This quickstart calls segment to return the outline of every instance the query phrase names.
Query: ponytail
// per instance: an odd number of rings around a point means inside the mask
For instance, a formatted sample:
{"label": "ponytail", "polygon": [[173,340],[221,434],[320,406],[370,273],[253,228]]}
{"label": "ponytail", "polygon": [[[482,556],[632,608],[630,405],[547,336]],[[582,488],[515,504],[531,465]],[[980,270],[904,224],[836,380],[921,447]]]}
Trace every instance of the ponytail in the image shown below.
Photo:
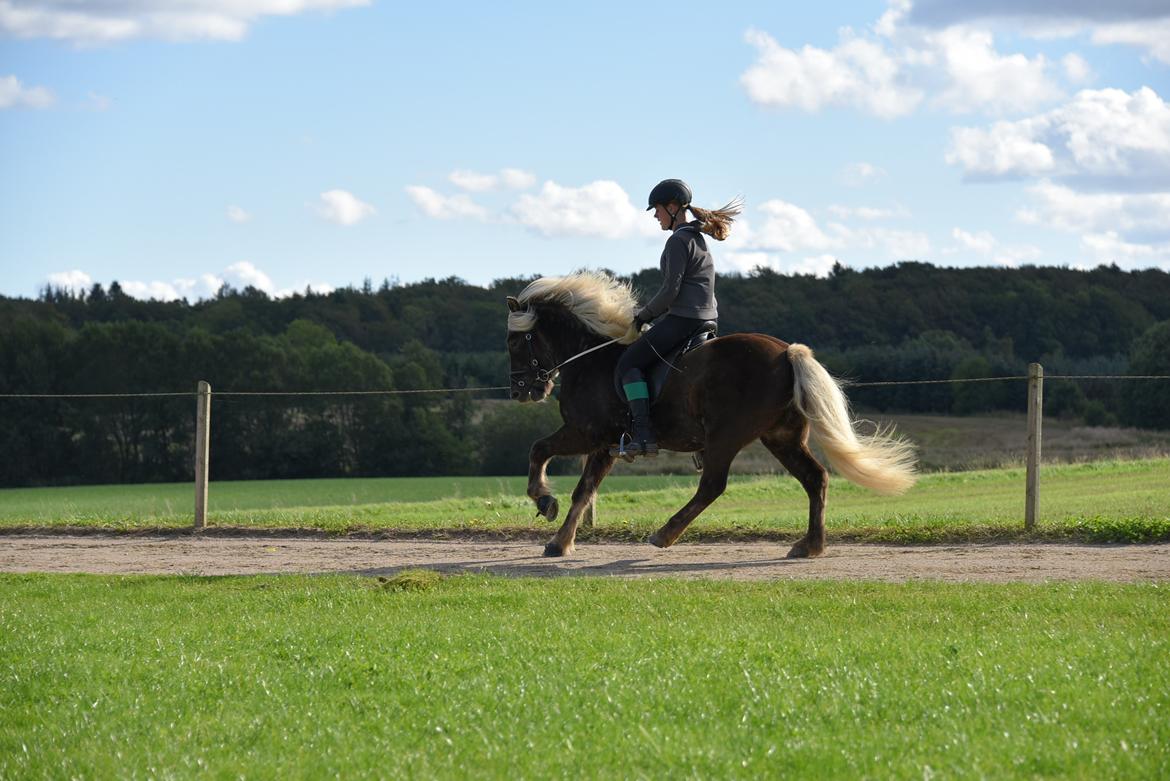
{"label": "ponytail", "polygon": [[701,223],[699,227],[702,232],[720,241],[724,240],[729,236],[732,222],[741,213],[743,206],[742,197],[738,197],[719,209],[709,210],[691,205],[687,207]]}

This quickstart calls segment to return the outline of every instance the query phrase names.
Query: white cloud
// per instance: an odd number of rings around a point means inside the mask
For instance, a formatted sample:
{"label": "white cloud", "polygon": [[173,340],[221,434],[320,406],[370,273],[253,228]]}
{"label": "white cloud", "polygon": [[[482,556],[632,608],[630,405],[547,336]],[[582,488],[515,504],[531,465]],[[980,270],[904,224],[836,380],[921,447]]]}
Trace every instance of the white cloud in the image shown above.
{"label": "white cloud", "polygon": [[660,232],[658,225],[647,213],[635,207],[622,187],[613,181],[599,180],[577,188],[560,185],[552,181],[546,181],[538,194],[523,194],[511,208],[512,214],[519,223],[546,236],[593,236],[612,239],[636,236],[654,236]]}
{"label": "white cloud", "polygon": [[447,179],[461,189],[473,192],[483,192],[502,188],[513,189],[527,189],[535,184],[536,178],[533,174],[516,168],[504,168],[497,174],[486,174],[468,170],[457,170],[450,173]]}
{"label": "white cloud", "polygon": [[910,216],[908,211],[903,207],[899,206],[894,208],[869,207],[865,206],[852,207],[836,204],[828,206],[828,212],[839,219],[846,219],[855,218],[869,221]]}
{"label": "white cloud", "polygon": [[894,2],[873,28],[873,34],[859,35],[849,28],[842,29],[838,43],[832,50],[806,46],[798,50],[784,48],[765,32],[749,29],[744,38],[757,49],[757,61],[742,74],[740,81],[750,99],[759,104],[816,112],[827,106],[849,106],[885,119],[908,115],[929,97],[929,105],[958,113],[981,111],[996,113],[1030,110],[1064,95],[1050,76],[1052,65],[1044,55],[1030,57],[1020,53],[1002,54],[996,49],[991,31],[958,24],[936,31],[904,24],[909,2]]}
{"label": "white cloud", "polygon": [[55,288],[62,288],[77,293],[87,291],[93,284],[92,278],[82,270],[75,269],[70,271],[50,273],[47,278],[48,283]]}
{"label": "white cloud", "polygon": [[958,246],[942,249],[941,255],[954,255],[964,251],[991,258],[996,264],[1012,267],[1018,266],[1022,262],[1034,261],[1043,254],[1040,249],[1032,245],[1005,246],[987,231],[972,233],[957,227],[952,230],[952,237],[958,242]]}
{"label": "white cloud", "polygon": [[1082,235],[1081,248],[1097,263],[1116,263],[1120,266],[1144,266],[1155,265],[1164,269],[1170,269],[1170,241],[1159,245],[1125,242],[1116,231],[1106,231],[1102,233],[1093,233]]}
{"label": "white cloud", "polygon": [[912,112],[923,97],[922,92],[902,83],[899,62],[880,45],[847,33],[836,48],[829,50],[808,46],[796,51],[782,47],[768,33],[750,29],[745,36],[746,41],[757,48],[758,61],[743,73],[740,80],[750,99],[759,104],[774,107],[793,107],[812,112],[834,105],[856,106],[879,117],[894,118]]}
{"label": "white cloud", "polygon": [[1046,113],[1013,122],[997,122],[988,129],[956,128],[952,130],[951,144],[946,155],[947,162],[961,166],[968,174],[990,176],[1034,176],[1043,174],[1108,180],[1125,189],[1165,185],[1170,179],[1170,106],[1151,88],[1143,87],[1130,93],[1115,89],[1083,90],[1070,102]]}
{"label": "white cloud", "polygon": [[500,180],[503,186],[512,189],[527,189],[536,184],[536,178],[534,174],[520,169],[512,168],[506,168],[501,170],[500,175]]}
{"label": "white cloud", "polygon": [[797,205],[777,199],[773,199],[760,204],[759,209],[765,216],[764,224],[754,234],[752,243],[755,247],[786,252],[796,252],[804,250],[822,250],[841,247],[842,241],[825,233],[818,225],[810,213]]}
{"label": "white cloud", "polygon": [[[251,286],[274,298],[282,298],[302,293],[308,288],[317,293],[329,293],[335,289],[327,283],[302,282],[299,286],[278,289],[268,275],[250,262],[242,261],[228,266],[221,274],[205,273],[193,278],[178,278],[170,281],[156,280],[129,280],[118,283],[126,294],[136,299],[168,301],[182,299],[195,300],[213,297],[226,282],[239,290]],[[79,270],[49,275],[50,284],[60,287],[68,287],[78,292],[87,291],[93,283],[89,275]]]}
{"label": "white cloud", "polygon": [[793,272],[801,274],[811,275],[819,277],[827,277],[834,266],[838,261],[834,255],[828,254],[806,257],[796,263],[791,267]]}
{"label": "white cloud", "polygon": [[55,102],[55,97],[52,91],[44,87],[24,87],[16,76],[15,75],[0,76],[0,110],[5,109],[22,107],[33,108],[47,108]]}
{"label": "white cloud", "polygon": [[932,245],[928,236],[922,232],[881,228],[866,229],[847,231],[844,235],[850,243],[860,247],[880,249],[888,260],[927,260],[932,252]]}
{"label": "white cloud", "polygon": [[846,184],[853,187],[859,187],[887,176],[885,170],[868,162],[859,162],[846,166],[841,175],[842,181]]}
{"label": "white cloud", "polygon": [[351,193],[344,190],[335,189],[321,193],[320,202],[317,207],[318,214],[325,219],[344,226],[352,226],[376,213],[375,207],[363,202]]}
{"label": "white cloud", "polygon": [[270,294],[274,293],[275,287],[270,277],[247,260],[231,264],[225,271],[225,276],[238,287],[246,287],[250,286]]}
{"label": "white cloud", "polygon": [[120,283],[123,291],[128,295],[139,300],[154,300],[165,301],[176,300],[182,297],[174,285],[160,281],[142,282],[133,280]]}
{"label": "white cloud", "polygon": [[961,244],[964,248],[983,254],[990,254],[994,249],[997,243],[994,237],[988,231],[982,231],[977,234],[972,234],[957,227],[952,230],[952,237]]}
{"label": "white cloud", "polygon": [[1045,180],[1029,188],[1029,193],[1034,197],[1035,207],[1018,210],[1016,217],[1025,223],[1081,233],[1117,231],[1128,237],[1141,236],[1170,236],[1170,192],[1150,193],[1083,193]]}
{"label": "white cloud", "polygon": [[1085,59],[1080,55],[1076,53],[1068,53],[1060,60],[1067,79],[1074,84],[1085,84],[1093,80],[1094,76],[1091,67]]}
{"label": "white cloud", "polygon": [[1139,23],[1131,22],[1103,25],[1092,30],[1091,40],[1097,45],[1115,44],[1128,44],[1146,49],[1149,55],[1164,64],[1170,64],[1170,17],[1157,20],[1149,20]]}
{"label": "white cloud", "polygon": [[740,273],[749,273],[758,268],[769,269],[778,273],[811,275],[819,277],[827,277],[835,264],[839,262],[837,257],[831,254],[808,256],[799,259],[782,257],[773,253],[761,252],[733,252],[720,255],[720,263]]}
{"label": "white cloud", "polygon": [[1037,38],[1070,37],[1089,33],[1093,43],[1100,45],[1120,43],[1144,48],[1156,59],[1170,64],[1170,6],[1157,0],[1112,0],[1105,2],[1089,0],[916,0],[911,11],[909,3],[905,3],[906,13],[899,14],[897,21],[908,20],[911,24],[929,27],[947,27],[963,22],[978,21],[986,25],[997,25],[1018,34],[1030,35]]}
{"label": "white cloud", "polygon": [[459,188],[475,192],[491,190],[498,185],[498,177],[494,175],[477,173],[473,171],[463,170],[456,170],[449,174],[448,179]]}
{"label": "white cloud", "polygon": [[1052,170],[1056,164],[1052,150],[1044,144],[1035,140],[1028,120],[1018,122],[999,121],[987,130],[966,127],[952,128],[950,146],[945,154],[946,163],[962,166],[968,174],[995,176],[1015,175],[1020,176],[1040,175]]}
{"label": "white cloud", "polygon": [[[720,259],[730,256],[731,267],[745,271],[757,265],[776,269],[801,270],[801,273],[814,273],[810,269],[824,267],[825,258],[856,252],[879,253],[884,261],[927,258],[931,252],[931,242],[927,235],[920,232],[868,226],[859,228],[832,221],[822,227],[811,213],[800,206],[778,199],[771,199],[757,207],[764,217],[762,224],[750,223],[744,219],[738,219],[731,236],[723,245],[727,251],[719,254]],[[887,216],[885,210],[847,209],[843,207],[830,207],[828,211],[872,218]],[[776,253],[800,254],[811,251],[821,254],[803,257],[811,265],[797,266],[794,259],[778,257]]]}
{"label": "white cloud", "polygon": [[252,220],[252,215],[241,207],[234,205],[230,205],[227,210],[227,216],[230,221],[239,224],[247,223]]}
{"label": "white cloud", "polygon": [[997,113],[1027,110],[1062,96],[1061,90],[1046,76],[1049,64],[1044,56],[1029,58],[1021,54],[1001,55],[995,50],[992,34],[988,31],[962,27],[952,27],[927,37],[927,41],[933,50],[931,60],[938,59],[949,77],[948,86],[934,99],[938,104],[960,114],[976,110],[988,110]]}
{"label": "white cloud", "polygon": [[78,2],[74,0],[0,0],[0,32],[15,38],[48,38],[83,43],[100,43],[142,38],[178,41],[195,40],[240,40],[245,36],[251,24],[266,16],[290,16],[310,11],[326,11],[368,5],[371,0],[189,0],[161,3],[138,0],[100,0],[96,2]]}
{"label": "white cloud", "polygon": [[406,192],[414,202],[427,216],[438,219],[470,218],[484,221],[488,217],[486,209],[472,201],[468,196],[460,194],[452,196],[444,196],[431,188],[419,185],[414,185],[406,187]]}

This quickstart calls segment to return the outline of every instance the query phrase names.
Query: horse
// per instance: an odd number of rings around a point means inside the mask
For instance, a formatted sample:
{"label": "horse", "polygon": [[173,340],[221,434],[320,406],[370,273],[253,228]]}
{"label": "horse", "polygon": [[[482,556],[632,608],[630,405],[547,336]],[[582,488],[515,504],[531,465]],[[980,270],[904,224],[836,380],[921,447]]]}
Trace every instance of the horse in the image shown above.
{"label": "horse", "polygon": [[[673,545],[691,522],[725,490],[732,460],[743,447],[758,439],[806,491],[809,502],[808,530],[788,551],[788,558],[816,557],[824,553],[828,472],[809,450],[810,435],[835,471],[850,481],[883,494],[901,494],[916,482],[916,461],[913,446],[888,430],[859,434],[841,386],[817,360],[809,347],[758,333],[739,333],[711,339],[672,362],[674,369],[652,406],[651,416],[661,449],[701,454],[703,468],[695,496],[647,539],[660,549]],[[521,402],[539,402],[549,398],[559,374],[562,427],[531,446],[527,493],[546,520],[555,521],[560,507],[546,480],[546,466],[553,456],[585,455],[585,464],[564,522],[543,550],[544,556],[557,557],[573,553],[579,520],[616,460],[610,448],[626,430],[627,406],[615,387],[614,370],[624,348],[638,337],[632,322],[637,302],[631,287],[602,272],[583,271],[563,277],[537,278],[515,297],[507,296],[511,399]]]}

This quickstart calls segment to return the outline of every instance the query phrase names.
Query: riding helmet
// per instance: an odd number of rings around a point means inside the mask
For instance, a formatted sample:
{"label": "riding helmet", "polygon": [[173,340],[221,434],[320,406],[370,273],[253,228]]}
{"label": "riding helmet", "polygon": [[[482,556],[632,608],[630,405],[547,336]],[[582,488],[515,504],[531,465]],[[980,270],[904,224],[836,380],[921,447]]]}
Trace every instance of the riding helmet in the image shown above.
{"label": "riding helmet", "polygon": [[667,179],[658,183],[651,191],[649,195],[647,212],[651,210],[658,204],[667,204],[671,202],[675,202],[684,207],[690,204],[692,199],[692,192],[690,187],[683,181],[679,179]]}

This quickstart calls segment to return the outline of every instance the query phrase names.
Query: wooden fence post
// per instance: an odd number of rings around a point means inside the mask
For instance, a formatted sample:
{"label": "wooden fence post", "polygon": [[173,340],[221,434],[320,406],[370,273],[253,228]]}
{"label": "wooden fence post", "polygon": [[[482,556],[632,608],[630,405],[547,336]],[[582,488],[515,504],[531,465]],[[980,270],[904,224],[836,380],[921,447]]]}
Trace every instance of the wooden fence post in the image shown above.
{"label": "wooden fence post", "polygon": [[[578,521],[578,527],[581,529],[592,529],[594,525],[597,498],[596,485],[593,496],[583,509]],[[580,461],[581,470],[585,470],[585,466],[588,461],[588,456],[581,456]]]}
{"label": "wooden fence post", "polygon": [[597,498],[595,493],[593,497],[584,509],[580,521],[580,527],[586,529],[591,529],[594,527],[596,503]]}
{"label": "wooden fence post", "polygon": [[207,381],[199,381],[197,395],[197,411],[195,449],[195,505],[194,528],[197,532],[205,527],[208,492],[209,453],[211,400],[211,388]]}
{"label": "wooden fence post", "polygon": [[1043,367],[1038,363],[1030,363],[1028,373],[1027,419],[1026,491],[1025,530],[1034,531],[1039,512],[1039,473],[1041,458],[1043,383]]}

